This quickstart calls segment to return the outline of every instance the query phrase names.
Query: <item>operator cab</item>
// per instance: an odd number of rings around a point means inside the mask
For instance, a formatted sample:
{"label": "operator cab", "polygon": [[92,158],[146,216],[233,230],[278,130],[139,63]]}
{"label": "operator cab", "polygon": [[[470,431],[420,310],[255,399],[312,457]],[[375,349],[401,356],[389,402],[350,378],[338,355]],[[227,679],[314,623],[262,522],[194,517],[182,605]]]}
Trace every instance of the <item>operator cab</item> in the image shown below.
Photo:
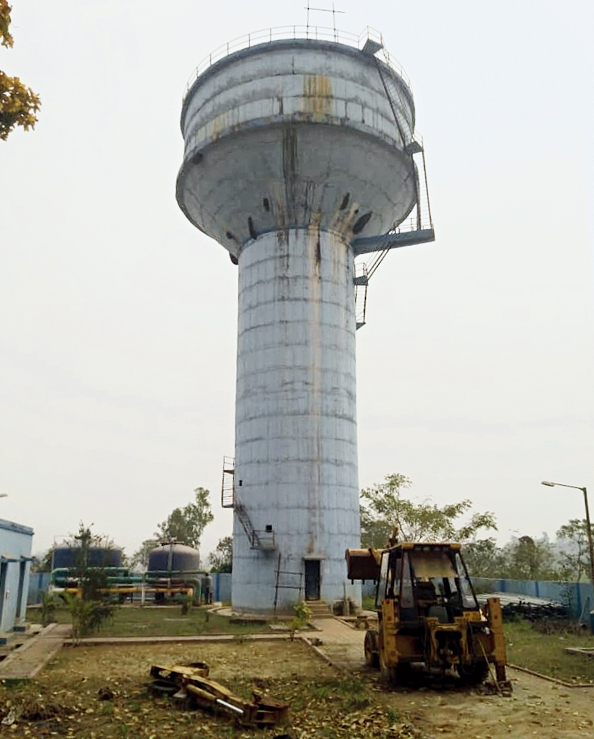
{"label": "operator cab", "polygon": [[457,543],[423,543],[403,542],[384,549],[349,549],[346,553],[348,577],[352,579],[372,580],[377,583],[376,598],[377,628],[368,627],[364,641],[365,664],[369,667],[379,667],[390,682],[405,683],[409,679],[413,665],[423,664],[426,671],[455,670],[464,684],[478,684],[486,678],[493,663],[498,686],[510,689],[505,674],[506,657],[501,606],[498,598],[488,598],[484,611],[480,608]]}
{"label": "operator cab", "polygon": [[417,623],[425,617],[435,617],[442,623],[451,623],[457,617],[468,611],[479,611],[479,606],[457,544],[439,544],[403,543],[383,551],[380,566],[379,580],[376,595],[376,609],[381,610],[384,599],[399,601],[400,620],[403,625]]}

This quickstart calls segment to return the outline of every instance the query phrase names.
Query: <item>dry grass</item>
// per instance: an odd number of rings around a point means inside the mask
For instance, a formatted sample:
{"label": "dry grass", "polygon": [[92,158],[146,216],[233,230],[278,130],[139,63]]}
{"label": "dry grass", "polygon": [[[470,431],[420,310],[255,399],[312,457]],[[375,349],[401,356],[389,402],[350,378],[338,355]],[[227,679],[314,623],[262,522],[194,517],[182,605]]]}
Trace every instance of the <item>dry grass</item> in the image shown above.
{"label": "dry grass", "polygon": [[[258,644],[239,641],[230,645],[183,646],[83,647],[64,649],[33,684],[0,688],[0,719],[13,719],[13,724],[1,726],[0,734],[32,738],[58,736],[86,739],[140,738],[147,739],[211,737],[227,737],[268,739],[284,732],[296,737],[318,737],[322,739],[403,739],[420,735],[405,718],[376,699],[373,688],[358,680],[340,678],[300,642]],[[175,663],[206,660],[211,667],[211,676],[244,697],[249,696],[253,685],[290,704],[290,725],[269,730],[238,728],[227,717],[175,708],[169,698],[153,698],[147,689],[151,663]]]}

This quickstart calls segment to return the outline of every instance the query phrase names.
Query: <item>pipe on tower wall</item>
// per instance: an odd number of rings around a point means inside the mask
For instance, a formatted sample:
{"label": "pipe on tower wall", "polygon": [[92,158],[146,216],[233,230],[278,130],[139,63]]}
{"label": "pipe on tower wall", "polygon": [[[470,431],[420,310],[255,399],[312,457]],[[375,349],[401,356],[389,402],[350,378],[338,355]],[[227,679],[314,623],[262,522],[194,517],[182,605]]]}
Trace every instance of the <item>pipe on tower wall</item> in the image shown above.
{"label": "pipe on tower wall", "polygon": [[[320,598],[331,603],[347,596],[360,605],[360,586],[346,581],[345,550],[360,542],[357,455],[355,351],[355,328],[352,247],[338,234],[313,227],[266,233],[247,243],[239,255],[239,280],[235,488],[239,504],[243,505],[256,531],[272,525],[277,549],[253,549],[238,516],[234,516],[233,607],[238,610],[269,611],[275,601],[285,609],[305,596],[295,588],[275,588],[279,553],[282,571],[305,573],[305,560],[320,560]],[[298,575],[280,575],[280,585],[305,584]]]}

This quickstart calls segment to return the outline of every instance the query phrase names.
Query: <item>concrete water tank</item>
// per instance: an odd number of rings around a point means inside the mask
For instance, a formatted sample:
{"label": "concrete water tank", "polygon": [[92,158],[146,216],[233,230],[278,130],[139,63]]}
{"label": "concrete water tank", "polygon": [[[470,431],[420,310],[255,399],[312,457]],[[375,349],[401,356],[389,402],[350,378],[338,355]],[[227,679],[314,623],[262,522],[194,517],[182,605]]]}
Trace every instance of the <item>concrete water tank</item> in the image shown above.
{"label": "concrete water tank", "polygon": [[375,56],[383,45],[367,37],[359,48],[336,40],[321,40],[308,28],[308,38],[270,39],[229,54],[201,71],[185,95],[180,121],[186,149],[177,182],[177,200],[187,219],[226,248],[239,270],[238,336],[234,484],[231,500],[235,511],[233,537],[233,607],[259,612],[287,608],[301,598],[331,602],[347,597],[360,604],[360,588],[346,579],[345,549],[358,546],[360,537],[356,412],[354,261],[357,254],[433,239],[428,233],[400,241],[396,228],[418,205],[419,179],[413,155],[421,150],[414,138],[415,113],[412,93],[403,76],[387,61]]}

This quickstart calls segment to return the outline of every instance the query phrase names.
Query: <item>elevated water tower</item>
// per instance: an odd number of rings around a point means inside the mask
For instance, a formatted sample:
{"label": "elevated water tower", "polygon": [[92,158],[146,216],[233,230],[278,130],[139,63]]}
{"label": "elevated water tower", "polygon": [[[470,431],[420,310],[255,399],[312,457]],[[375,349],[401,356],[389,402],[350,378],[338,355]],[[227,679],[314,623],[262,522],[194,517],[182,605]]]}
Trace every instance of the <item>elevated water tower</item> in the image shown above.
{"label": "elevated water tower", "polygon": [[[295,27],[252,34],[219,50],[198,69],[184,99],[181,121],[186,150],[177,182],[177,201],[190,222],[225,247],[239,270],[239,287],[235,457],[224,465],[223,504],[234,507],[233,556],[233,607],[253,611],[284,610],[301,598],[331,602],[348,597],[360,603],[360,590],[346,580],[345,549],[359,543],[355,355],[355,331],[365,320],[356,314],[355,292],[364,296],[368,278],[390,248],[434,240],[426,190],[422,147],[414,135],[415,114],[412,94],[403,72],[390,61],[380,37],[368,31],[360,38],[325,29]],[[355,272],[355,256],[372,253],[372,268]]]}

